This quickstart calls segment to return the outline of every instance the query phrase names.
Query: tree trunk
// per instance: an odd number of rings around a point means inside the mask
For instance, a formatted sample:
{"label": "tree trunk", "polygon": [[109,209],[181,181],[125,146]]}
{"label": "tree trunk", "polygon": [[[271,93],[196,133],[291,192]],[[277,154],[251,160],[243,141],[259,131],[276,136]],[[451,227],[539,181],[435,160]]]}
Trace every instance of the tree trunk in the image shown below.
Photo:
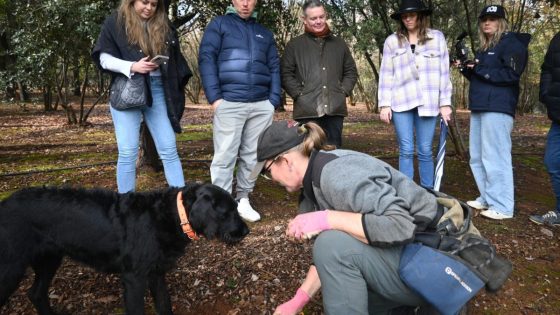
{"label": "tree trunk", "polygon": [[16,97],[16,89],[13,82],[10,82],[6,87],[6,99],[8,100],[15,99]]}
{"label": "tree trunk", "polygon": [[84,122],[86,122],[90,114],[93,110],[96,105],[104,98],[107,93],[108,93],[109,89],[107,88],[96,100],[85,114],[84,117]]}
{"label": "tree trunk", "polygon": [[453,118],[450,123],[448,127],[452,142],[453,142],[456,152],[460,159],[464,160],[468,160],[469,156],[467,151],[465,148],[464,142],[461,134],[459,130],[455,112],[454,110],[453,114]]}
{"label": "tree trunk", "polygon": [[48,85],[43,87],[43,94],[44,110],[47,111],[51,111],[53,110],[52,103],[52,90],[50,85]]}
{"label": "tree trunk", "polygon": [[366,92],[364,87],[362,83],[361,77],[358,77],[357,83],[356,86],[361,95],[364,99],[365,104],[368,112],[376,112],[377,110],[377,102],[374,101],[374,98],[376,98],[377,91],[373,91],[374,95],[371,95],[371,93]]}
{"label": "tree trunk", "polygon": [[64,105],[68,105],[69,101],[69,92],[68,71],[68,63],[67,58],[64,58],[64,67],[63,78],[62,82],[64,87],[64,96],[63,103]]}
{"label": "tree trunk", "polygon": [[80,96],[81,94],[80,93],[83,82],[80,82],[80,67],[79,62],[74,62],[76,63],[73,69],[72,74],[73,72],[72,79],[72,95],[75,96]]}
{"label": "tree trunk", "polygon": [[[60,102],[63,102],[62,91],[63,86],[63,82],[60,82],[59,84],[60,78],[58,77],[62,76],[62,74],[64,71],[65,66],[63,65],[60,71],[60,74],[56,74],[55,78],[56,92],[56,99],[53,110],[54,109],[56,111]],[[64,104],[63,107],[65,106]]]}
{"label": "tree trunk", "polygon": [[20,81],[17,81],[17,85],[19,92],[19,101],[23,103],[26,99],[25,94],[25,89],[23,85],[22,85]]}
{"label": "tree trunk", "polygon": [[88,77],[89,71],[89,62],[86,66],[85,71],[85,75],[83,83],[81,89],[80,110],[79,111],[79,121],[78,121],[81,126],[84,126],[86,123],[86,121],[84,113],[84,105],[85,99],[88,80],[89,76]]}
{"label": "tree trunk", "polygon": [[150,132],[145,123],[142,123],[141,128],[141,147],[139,151],[139,157],[137,161],[137,167],[146,166],[157,172],[161,172],[163,169],[163,167],[156,149],[155,144],[152,137]]}

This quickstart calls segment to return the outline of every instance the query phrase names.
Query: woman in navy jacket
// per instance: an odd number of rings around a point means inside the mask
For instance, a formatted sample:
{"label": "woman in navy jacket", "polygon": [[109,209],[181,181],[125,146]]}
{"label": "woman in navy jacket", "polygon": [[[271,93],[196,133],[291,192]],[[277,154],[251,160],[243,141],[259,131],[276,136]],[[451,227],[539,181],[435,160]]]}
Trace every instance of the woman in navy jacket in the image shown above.
{"label": "woman in navy jacket", "polygon": [[507,24],[504,7],[497,5],[489,5],[484,8],[479,16],[479,34],[481,47],[477,53],[475,62],[466,66],[463,74],[470,80],[469,99],[469,107],[471,111],[470,134],[470,164],[480,195],[477,199],[467,202],[471,207],[482,210],[481,215],[493,219],[500,220],[512,218],[514,213],[514,193],[511,151],[511,134],[519,93],[519,81],[526,65],[528,54],[527,47],[530,40],[530,35],[507,32]]}

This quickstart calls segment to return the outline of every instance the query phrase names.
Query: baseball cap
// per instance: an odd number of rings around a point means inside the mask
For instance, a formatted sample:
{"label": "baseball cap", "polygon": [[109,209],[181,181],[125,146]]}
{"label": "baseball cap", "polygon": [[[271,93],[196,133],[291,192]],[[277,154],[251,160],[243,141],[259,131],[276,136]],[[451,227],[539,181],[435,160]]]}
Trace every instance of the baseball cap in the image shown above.
{"label": "baseball cap", "polygon": [[249,178],[252,180],[256,179],[264,166],[266,160],[270,160],[302,143],[305,138],[307,130],[300,124],[294,121],[274,121],[271,125],[266,128],[258,138],[257,157],[257,162]]}
{"label": "baseball cap", "polygon": [[485,16],[494,16],[505,19],[506,14],[505,11],[504,7],[500,5],[488,5],[483,8],[478,18],[480,19]]}

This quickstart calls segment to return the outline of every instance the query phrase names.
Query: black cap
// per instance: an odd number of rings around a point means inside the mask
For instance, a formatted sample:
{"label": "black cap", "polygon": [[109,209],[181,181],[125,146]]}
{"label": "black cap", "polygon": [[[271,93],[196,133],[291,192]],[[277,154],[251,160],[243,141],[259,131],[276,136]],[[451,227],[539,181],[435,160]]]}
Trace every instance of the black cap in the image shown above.
{"label": "black cap", "polygon": [[301,144],[305,138],[307,130],[300,124],[294,121],[274,121],[270,126],[265,129],[258,139],[257,156],[257,163],[250,176],[251,179],[256,179],[264,166],[265,161],[275,158],[280,154],[289,150]]}
{"label": "black cap", "polygon": [[423,13],[426,15],[430,15],[432,12],[432,10],[425,6],[425,4],[420,0],[402,0],[401,3],[399,7],[399,11],[392,13],[390,17],[395,20],[399,20],[401,19],[401,15],[405,13],[411,13],[416,12]]}
{"label": "black cap", "polygon": [[485,16],[495,16],[504,19],[506,18],[506,15],[504,7],[500,5],[489,5],[485,7],[484,7],[480,14],[478,18],[480,19]]}

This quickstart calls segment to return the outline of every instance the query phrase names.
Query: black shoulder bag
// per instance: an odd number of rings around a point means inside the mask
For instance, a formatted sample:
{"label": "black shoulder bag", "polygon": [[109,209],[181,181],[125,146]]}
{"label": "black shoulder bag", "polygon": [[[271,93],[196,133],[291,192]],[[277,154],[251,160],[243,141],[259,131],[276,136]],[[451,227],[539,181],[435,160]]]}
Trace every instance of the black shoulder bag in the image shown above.
{"label": "black shoulder bag", "polygon": [[110,96],[110,105],[117,110],[124,110],[136,108],[140,109],[148,105],[147,84],[144,75],[140,74],[133,74],[130,79],[126,76],[120,74],[114,77],[111,87]]}

